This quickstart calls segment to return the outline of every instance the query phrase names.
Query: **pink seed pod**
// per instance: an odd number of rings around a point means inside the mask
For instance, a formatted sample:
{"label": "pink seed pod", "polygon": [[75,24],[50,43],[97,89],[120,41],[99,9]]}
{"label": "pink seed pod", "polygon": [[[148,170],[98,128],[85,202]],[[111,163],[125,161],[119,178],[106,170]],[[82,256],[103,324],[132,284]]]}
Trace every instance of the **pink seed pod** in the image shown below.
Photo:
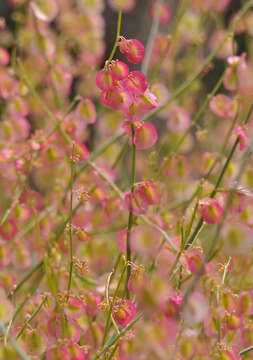
{"label": "pink seed pod", "polygon": [[109,73],[111,74],[112,78],[119,81],[125,79],[129,74],[129,68],[127,64],[121,61],[117,60],[113,60],[108,67]]}
{"label": "pink seed pod", "polygon": [[193,293],[183,311],[183,316],[185,323],[188,326],[193,326],[203,321],[208,316],[209,310],[209,306],[206,297],[204,297],[204,295],[199,292],[194,292],[196,293]]}
{"label": "pink seed pod", "polygon": [[52,70],[51,74],[50,79],[55,87],[61,92],[65,95],[66,95],[69,93],[73,77],[70,71],[63,66],[61,65],[56,65]]}
{"label": "pink seed pod", "polygon": [[214,199],[210,198],[206,197],[208,198],[204,198],[199,201],[199,212],[202,217],[207,224],[218,224],[222,219],[224,214],[224,210],[222,206]]}
{"label": "pink seed pod", "polygon": [[216,12],[221,12],[225,11],[225,10],[228,6],[231,0],[213,0],[215,1],[210,1],[213,10],[218,11]]}
{"label": "pink seed pod", "polygon": [[126,79],[124,81],[124,85],[128,91],[132,93],[133,94],[144,94],[148,86],[148,83],[145,75],[140,71],[133,71],[131,72],[130,72]]}
{"label": "pink seed pod", "polygon": [[135,39],[126,39],[122,36],[120,37],[119,46],[120,52],[124,54],[129,62],[136,64],[140,63],[143,59],[145,55],[145,48],[141,42],[139,40]]}
{"label": "pink seed pod", "polygon": [[183,301],[183,300],[182,296],[174,294],[175,295],[170,296],[170,297],[167,303],[166,304],[165,315],[169,318],[171,318],[176,317],[179,311],[181,305]]}
{"label": "pink seed pod", "polygon": [[135,184],[135,188],[133,192],[128,191],[125,195],[125,199],[124,197],[125,204],[129,211],[133,211],[136,215],[138,214],[142,214],[146,213],[148,206],[153,205],[159,202],[160,201],[160,197],[157,191],[155,184],[147,181],[146,182],[142,182]]}
{"label": "pink seed pod", "polygon": [[189,128],[191,120],[189,113],[183,108],[178,106],[175,106],[170,110],[170,114],[169,118],[167,122],[167,128],[173,132],[183,132]]}
{"label": "pink seed pod", "polygon": [[94,124],[96,121],[96,109],[94,103],[89,99],[83,99],[85,100],[81,100],[74,111],[75,115],[79,120],[84,121],[85,124]]}
{"label": "pink seed pod", "polygon": [[135,305],[129,300],[127,299],[116,299],[115,303],[113,305],[113,309],[112,314],[114,319],[119,326],[123,328],[126,326],[133,320],[137,313]]}
{"label": "pink seed pod", "polygon": [[36,329],[31,328],[27,328],[23,333],[20,338],[20,339],[22,346],[26,352],[30,355],[34,356],[38,356],[42,355],[45,351],[47,346],[46,345],[46,339],[44,334],[36,328]]}
{"label": "pink seed pod", "polygon": [[251,323],[248,324],[242,328],[241,333],[241,342],[243,347],[247,347],[252,345],[253,341],[253,324]]}
{"label": "pink seed pod", "polygon": [[204,263],[203,254],[199,249],[195,248],[190,248],[192,249],[187,250],[184,255],[185,255],[185,258],[188,269],[194,274],[198,272],[201,268],[201,267]]}
{"label": "pink seed pod", "polygon": [[239,329],[242,325],[242,320],[239,315],[238,315],[234,313],[229,313],[227,311],[223,319],[224,324],[226,329],[229,330],[234,330]]}
{"label": "pink seed pod", "polygon": [[110,91],[104,92],[101,95],[101,100],[103,104],[116,110],[127,111],[132,104],[133,100],[132,96],[129,92],[124,89],[120,87],[117,87],[114,91]]}
{"label": "pink seed pod", "polygon": [[107,91],[114,90],[116,85],[115,78],[112,72],[108,69],[104,69],[99,71],[96,77],[96,84],[99,89],[103,91]]}
{"label": "pink seed pod", "polygon": [[238,299],[236,295],[234,294],[229,290],[225,290],[221,295],[221,303],[224,308],[226,311],[231,313],[236,312],[238,304]]}
{"label": "pink seed pod", "polygon": [[148,88],[143,95],[142,94],[139,98],[143,104],[144,107],[146,111],[150,111],[156,108],[158,105],[157,99],[155,95],[151,92],[149,88]]}
{"label": "pink seed pod", "polygon": [[9,265],[11,261],[11,254],[10,249],[7,243],[5,242],[0,241],[0,269],[4,267]]}
{"label": "pink seed pod", "polygon": [[30,266],[31,266],[31,256],[27,248],[22,244],[16,242],[11,253],[11,260],[13,265],[20,269],[26,268]]}
{"label": "pink seed pod", "polygon": [[144,115],[151,110],[155,109],[158,105],[156,96],[148,89],[147,89],[144,94],[137,96],[133,97],[133,101],[131,105],[125,112],[125,114],[129,121],[135,122],[140,121],[141,121]]}
{"label": "pink seed pod", "polygon": [[92,318],[96,316],[99,311],[99,304],[101,303],[101,299],[99,295],[93,291],[89,291],[85,293],[84,297],[86,302],[87,308],[87,314]]}
{"label": "pink seed pod", "polygon": [[[219,51],[216,56],[219,58],[224,59],[228,58],[228,57],[233,55],[234,51],[237,51],[237,43],[231,38],[226,38],[226,41],[223,42],[223,46],[219,49]],[[226,34],[224,29],[220,29],[215,31],[214,31],[210,39],[209,43],[209,47],[210,51],[212,51],[217,48],[217,44],[221,43],[221,41],[225,38],[225,34]]]}
{"label": "pink seed pod", "polygon": [[86,312],[86,305],[85,301],[81,300],[74,296],[69,296],[68,300],[65,304],[64,302],[64,311],[67,316],[72,319],[77,319],[83,316]]}
{"label": "pink seed pod", "polygon": [[88,352],[86,348],[83,348],[76,343],[69,342],[67,345],[61,345],[56,347],[50,348],[46,351],[46,360],[87,360],[88,358]]}
{"label": "pink seed pod", "polygon": [[239,294],[239,296],[237,310],[238,315],[239,314],[243,314],[252,315],[253,313],[253,296],[252,292],[248,291],[247,293],[246,291]]}
{"label": "pink seed pod", "polygon": [[241,126],[237,126],[235,130],[235,132],[239,139],[239,148],[241,151],[246,150],[249,146],[249,138],[247,134],[246,135],[245,127]]}
{"label": "pink seed pod", "polygon": [[0,73],[0,97],[1,97],[6,100],[7,99],[9,99],[16,95],[18,90],[18,86],[17,82],[6,72],[2,71]]}
{"label": "pink seed pod", "polygon": [[8,106],[8,110],[11,115],[17,117],[25,117],[28,115],[29,111],[28,105],[26,101],[22,98],[20,96],[16,96],[9,101]]}
{"label": "pink seed pod", "polygon": [[122,10],[125,13],[127,13],[134,9],[134,8],[136,4],[136,0],[108,0],[109,5],[116,11]]}
{"label": "pink seed pod", "polygon": [[133,141],[136,146],[137,149],[140,150],[148,149],[154,145],[157,142],[158,136],[156,128],[151,123],[147,122],[144,122],[141,127],[136,127]]}
{"label": "pink seed pod", "polygon": [[171,14],[171,10],[169,5],[164,3],[155,2],[155,3],[150,6],[149,10],[149,14],[152,19],[159,19],[160,24],[166,24],[170,20]]}
{"label": "pink seed pod", "polygon": [[209,337],[213,338],[217,338],[217,337],[219,330],[218,326],[220,319],[221,315],[215,312],[214,313],[210,313],[204,320],[203,325],[205,334]]}
{"label": "pink seed pod", "polygon": [[0,48],[0,64],[1,66],[5,66],[8,65],[8,64],[10,60],[10,56],[8,52],[5,48],[1,47]]}
{"label": "pink seed pod", "polygon": [[210,101],[209,106],[212,112],[217,116],[223,118],[228,118],[233,119],[235,116],[237,111],[238,105],[237,101],[234,100],[223,94],[218,94],[220,95],[217,95]]}
{"label": "pink seed pod", "polygon": [[0,226],[0,237],[4,239],[5,240],[11,240],[14,238],[18,231],[17,225],[15,221],[11,219],[8,219],[4,224]]}
{"label": "pink seed pod", "polygon": [[82,329],[75,319],[69,319],[65,318],[63,322],[63,318],[59,316],[52,315],[52,317],[47,321],[46,328],[48,340],[50,343],[54,343],[57,339],[64,339],[69,340],[75,343],[77,343],[80,339],[82,333]]}
{"label": "pink seed pod", "polygon": [[251,98],[253,95],[253,69],[251,65],[245,62],[244,62],[239,66],[238,67],[238,73],[237,71],[238,77],[238,81],[239,93],[243,96],[247,98]]}
{"label": "pink seed pod", "polygon": [[1,322],[6,323],[11,320],[12,317],[14,313],[14,308],[11,302],[1,293],[0,296],[0,316]]}

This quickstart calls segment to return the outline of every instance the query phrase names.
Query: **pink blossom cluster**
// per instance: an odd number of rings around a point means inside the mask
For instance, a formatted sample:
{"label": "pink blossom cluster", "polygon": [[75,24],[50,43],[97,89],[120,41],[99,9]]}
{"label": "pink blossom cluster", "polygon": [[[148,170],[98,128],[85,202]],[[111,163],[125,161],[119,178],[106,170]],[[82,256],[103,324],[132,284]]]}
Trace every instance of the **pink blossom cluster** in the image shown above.
{"label": "pink blossom cluster", "polygon": [[[159,360],[249,360],[253,358],[253,197],[252,116],[253,72],[251,53],[253,8],[251,0],[237,2],[238,10],[232,13],[232,0],[201,0],[170,2],[160,0],[147,2],[132,0],[6,0],[12,16],[6,20],[0,17],[0,360],[124,360],[146,359]],[[111,26],[118,32],[112,50],[104,39]],[[125,24],[131,24],[133,14],[139,33],[132,34],[123,28]],[[118,18],[118,24],[111,24],[113,11]]]}

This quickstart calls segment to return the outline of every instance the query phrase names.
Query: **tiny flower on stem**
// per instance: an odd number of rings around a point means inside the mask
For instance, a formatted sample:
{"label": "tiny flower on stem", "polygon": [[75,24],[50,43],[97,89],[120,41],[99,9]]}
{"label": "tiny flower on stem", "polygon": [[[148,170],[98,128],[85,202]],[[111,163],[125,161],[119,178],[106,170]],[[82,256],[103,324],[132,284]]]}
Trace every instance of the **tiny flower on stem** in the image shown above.
{"label": "tiny flower on stem", "polygon": [[145,55],[145,48],[144,46],[139,40],[135,39],[125,39],[122,35],[120,38],[119,44],[120,52],[124,54],[129,62],[136,64],[140,63],[143,59]]}
{"label": "tiny flower on stem", "polygon": [[137,313],[135,305],[129,300],[127,299],[117,299],[114,304],[112,313],[115,320],[118,325],[122,328],[126,326],[133,320]]}
{"label": "tiny flower on stem", "polygon": [[199,211],[204,220],[207,224],[219,224],[222,219],[224,214],[224,210],[217,200],[210,198],[206,197],[208,198],[204,198],[199,201]]}

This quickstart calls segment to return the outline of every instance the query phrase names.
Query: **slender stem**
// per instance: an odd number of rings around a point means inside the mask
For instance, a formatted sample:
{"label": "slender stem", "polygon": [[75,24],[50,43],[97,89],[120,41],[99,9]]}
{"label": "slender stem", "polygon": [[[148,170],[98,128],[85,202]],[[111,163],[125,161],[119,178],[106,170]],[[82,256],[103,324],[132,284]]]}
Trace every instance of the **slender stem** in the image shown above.
{"label": "slender stem", "polygon": [[41,261],[33,267],[24,277],[15,288],[15,289],[8,294],[8,298],[12,298],[20,289],[24,284],[27,281],[32,277],[32,275],[41,269],[43,265],[43,261]]}
{"label": "slender stem", "polygon": [[[160,12],[161,11],[156,11],[152,23],[148,39],[146,47],[146,52],[145,57],[142,63],[141,70],[144,74],[147,74],[149,65],[149,63],[152,51],[153,44],[155,40],[157,34],[159,30]],[[163,0],[157,0],[154,6],[156,7],[158,4],[158,9],[160,4],[163,4]]]}
{"label": "slender stem", "polygon": [[[232,158],[239,143],[239,137],[237,137],[232,147],[225,163],[221,171],[214,188],[210,195],[211,198],[214,198],[221,183]],[[202,227],[204,222],[203,218],[200,218],[200,219],[193,233],[187,242],[186,245],[187,248],[193,243]],[[248,111],[244,121],[242,122],[246,125],[249,120],[251,114],[253,110],[253,104],[251,104]]]}
{"label": "slender stem", "polygon": [[112,336],[105,345],[101,352],[98,353],[93,359],[93,360],[97,360],[100,356],[104,355],[109,349],[109,348],[115,344],[119,341],[121,337],[125,335],[127,331],[128,331],[140,320],[143,315],[141,312],[140,314],[136,316],[136,318],[129,323],[125,328],[121,330],[119,334],[115,335]]}
{"label": "slender stem", "polygon": [[[134,217],[133,213],[132,208],[130,208],[129,213],[127,230],[126,243],[126,253],[127,263],[131,263],[131,232],[133,225],[133,221]],[[133,123],[131,127],[132,135],[132,156],[131,183],[131,194],[133,194],[134,190],[135,177],[136,169],[136,147],[134,143],[134,135],[135,133],[134,126]],[[131,268],[129,265],[127,268],[126,285],[125,287],[127,299],[130,296],[128,288],[128,281],[130,277],[131,273]]]}
{"label": "slender stem", "polygon": [[118,13],[117,30],[116,37],[114,45],[110,55],[107,61],[106,60],[106,64],[108,62],[109,63],[113,58],[115,54],[118,44],[119,37],[120,35],[122,19],[122,12],[120,9]]}
{"label": "slender stem", "polygon": [[[108,312],[107,317],[104,334],[103,339],[102,345],[103,343],[103,346],[105,342],[107,337],[108,332],[110,328],[110,322],[112,313],[113,305],[115,301],[116,297],[118,293],[125,273],[125,271],[128,265],[126,264],[123,269],[120,276],[118,283],[116,288],[111,302],[110,303],[109,309]],[[116,272],[116,269],[115,270]]]}
{"label": "slender stem", "polygon": [[169,104],[172,102],[187,90],[192,84],[203,72],[206,68],[213,60],[216,56],[219,51],[227,40],[229,38],[233,35],[237,25],[240,20],[247,12],[253,5],[253,0],[251,0],[246,3],[238,13],[236,17],[236,21],[231,26],[224,37],[214,50],[208,55],[199,68],[193,74],[188,77],[184,83],[180,85],[165,104],[157,107],[156,109],[150,112],[144,117],[143,121],[147,121],[162,110]]}
{"label": "slender stem", "polygon": [[[30,356],[28,356],[25,352],[18,344],[13,338],[8,339],[17,352],[22,360],[31,360]],[[0,320],[0,330],[3,334],[5,337],[7,333],[7,330],[2,322]]]}
{"label": "slender stem", "polygon": [[253,345],[252,345],[248,347],[243,349],[243,350],[240,351],[240,355],[244,355],[253,350]]}
{"label": "slender stem", "polygon": [[73,231],[72,227],[73,209],[73,189],[74,175],[75,169],[74,154],[74,150],[75,146],[73,143],[72,147],[71,160],[70,158],[71,164],[71,177],[70,182],[71,186],[70,193],[70,201],[69,220],[70,218],[69,227],[69,239],[70,259],[69,277],[68,281],[68,296],[69,298],[71,287],[72,282],[73,266],[73,237],[72,239]]}
{"label": "slender stem", "polygon": [[29,318],[30,319],[26,320],[24,324],[18,333],[16,337],[16,339],[20,339],[19,338],[23,333],[29,324],[36,316],[40,311],[42,307],[46,301],[47,300],[47,296],[45,296],[41,303],[38,306]]}

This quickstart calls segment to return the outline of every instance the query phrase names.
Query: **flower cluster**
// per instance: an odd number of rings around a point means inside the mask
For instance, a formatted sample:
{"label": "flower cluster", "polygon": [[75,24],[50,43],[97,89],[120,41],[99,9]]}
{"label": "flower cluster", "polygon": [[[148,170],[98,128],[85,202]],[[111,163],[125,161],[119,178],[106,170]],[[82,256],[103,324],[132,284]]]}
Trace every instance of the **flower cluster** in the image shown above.
{"label": "flower cluster", "polygon": [[[149,1],[125,0],[5,0],[0,6],[0,358],[5,360],[125,360],[146,359],[163,360],[170,357],[177,360],[252,360],[253,342],[253,178],[252,155],[253,117],[252,111],[253,71],[250,51],[253,33],[252,1],[206,0],[178,1],[172,7],[165,1]],[[1,13],[3,6],[10,15],[5,21]]]}

